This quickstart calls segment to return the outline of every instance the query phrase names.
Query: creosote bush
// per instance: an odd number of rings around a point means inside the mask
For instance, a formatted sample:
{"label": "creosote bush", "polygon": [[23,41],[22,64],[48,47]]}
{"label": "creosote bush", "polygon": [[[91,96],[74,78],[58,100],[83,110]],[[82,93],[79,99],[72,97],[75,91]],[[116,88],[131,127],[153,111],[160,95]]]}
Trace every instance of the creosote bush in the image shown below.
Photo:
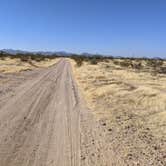
{"label": "creosote bush", "polygon": [[72,54],[70,57],[75,61],[78,67],[82,66],[83,62],[87,62],[93,65],[95,65],[99,63],[100,62],[108,62],[109,59],[112,59],[112,57],[107,57],[99,55],[97,55],[91,56],[93,55],[89,56],[86,56],[82,55]]}
{"label": "creosote bush", "polygon": [[16,59],[15,58],[19,59],[23,62],[27,62],[32,61],[30,60],[36,61],[38,62],[43,61],[47,59],[53,59],[59,57],[55,54],[51,56],[39,54],[40,53],[36,54],[29,53],[21,54],[22,53],[14,54],[14,55],[1,51],[0,53],[0,57],[1,59],[4,58],[8,57],[12,59]]}
{"label": "creosote bush", "polygon": [[95,65],[99,62],[98,61],[96,58],[92,58],[91,60],[90,58],[90,64]]}
{"label": "creosote bush", "polygon": [[148,66],[155,68],[160,67],[163,65],[163,60],[159,60],[149,59],[150,60],[146,60],[148,61],[146,62]]}
{"label": "creosote bush", "polygon": [[132,65],[132,61],[127,59],[124,60],[120,62],[119,61],[120,66],[125,67],[131,67]]}

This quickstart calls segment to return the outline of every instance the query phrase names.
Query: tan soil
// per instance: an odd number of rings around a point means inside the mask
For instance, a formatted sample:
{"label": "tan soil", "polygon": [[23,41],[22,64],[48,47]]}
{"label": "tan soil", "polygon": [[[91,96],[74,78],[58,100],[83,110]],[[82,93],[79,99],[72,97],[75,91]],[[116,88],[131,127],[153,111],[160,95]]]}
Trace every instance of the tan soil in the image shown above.
{"label": "tan soil", "polygon": [[60,166],[78,166],[80,163],[80,129],[79,125],[80,109],[80,103],[81,103],[76,86],[72,77],[70,64],[65,60],[60,60],[60,62],[56,65],[44,70],[39,71],[31,79],[26,81],[19,86],[12,96],[8,96],[7,100],[0,108],[0,166],[47,166],[57,165]]}

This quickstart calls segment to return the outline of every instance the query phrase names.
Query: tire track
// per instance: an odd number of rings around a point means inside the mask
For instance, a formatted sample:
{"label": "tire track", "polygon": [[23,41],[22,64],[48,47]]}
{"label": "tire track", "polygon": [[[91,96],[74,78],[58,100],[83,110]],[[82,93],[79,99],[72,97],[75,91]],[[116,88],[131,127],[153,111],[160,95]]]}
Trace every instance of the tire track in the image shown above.
{"label": "tire track", "polygon": [[17,89],[19,89],[18,93],[5,104],[0,110],[0,165],[3,166],[54,166],[80,166],[79,157],[80,140],[79,137],[80,132],[79,129],[79,111],[75,113],[75,105],[78,92],[73,91],[73,84],[71,74],[71,68],[69,64],[66,60],[62,59],[58,64],[48,69],[39,75],[38,77],[26,82]]}

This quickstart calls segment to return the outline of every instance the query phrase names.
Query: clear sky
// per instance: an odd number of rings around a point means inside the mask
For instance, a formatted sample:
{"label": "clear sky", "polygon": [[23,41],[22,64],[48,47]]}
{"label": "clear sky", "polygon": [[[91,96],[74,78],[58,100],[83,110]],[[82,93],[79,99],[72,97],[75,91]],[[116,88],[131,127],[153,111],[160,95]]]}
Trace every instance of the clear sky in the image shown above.
{"label": "clear sky", "polygon": [[0,0],[0,49],[5,48],[20,49],[32,51],[42,50],[45,51],[64,51],[80,53],[83,52],[98,53],[109,54],[117,56],[139,56],[166,57],[166,0]]}

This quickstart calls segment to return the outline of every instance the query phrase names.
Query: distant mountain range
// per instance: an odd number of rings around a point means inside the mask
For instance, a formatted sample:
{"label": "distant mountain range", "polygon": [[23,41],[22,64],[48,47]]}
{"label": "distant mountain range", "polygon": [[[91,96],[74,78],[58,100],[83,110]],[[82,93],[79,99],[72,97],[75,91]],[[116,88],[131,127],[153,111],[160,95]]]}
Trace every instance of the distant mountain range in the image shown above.
{"label": "distant mountain range", "polygon": [[53,52],[49,51],[25,51],[21,50],[7,49],[4,49],[0,50],[1,51],[2,51],[6,53],[14,55],[19,54],[25,54],[29,53],[36,54],[48,55],[51,56],[55,54],[59,56],[68,56],[72,54],[73,53],[69,53],[64,51],[55,52],[57,51]]}
{"label": "distant mountain range", "polygon": [[[21,50],[9,49],[1,49],[0,51],[2,51],[9,54],[13,55],[20,54],[29,54],[27,53],[34,54],[38,54],[50,56],[54,55],[61,56],[66,56],[77,55],[88,56],[86,57],[91,56],[100,56],[109,57],[112,55],[108,56],[110,55],[106,55],[97,54],[85,53],[87,52],[79,54],[71,53],[63,51],[25,51]],[[134,58],[143,58],[158,59],[166,59],[166,57],[161,57],[163,58],[157,57],[145,57],[139,56],[137,57],[133,57]],[[116,56],[116,58],[128,58],[125,56]],[[133,58],[131,57],[133,56],[128,56],[129,58]]]}
{"label": "distant mountain range", "polygon": [[[34,54],[38,54],[52,56],[52,55],[63,56],[68,56],[73,55],[76,53],[71,53],[63,51],[58,51],[60,52],[56,51],[25,51],[21,50],[7,49],[1,49],[0,51],[2,51],[9,54],[13,55],[20,54],[27,54],[29,53]],[[96,55],[96,56],[100,54],[94,54],[88,53],[84,52],[86,53],[76,54],[79,55],[88,56],[92,56]]]}

